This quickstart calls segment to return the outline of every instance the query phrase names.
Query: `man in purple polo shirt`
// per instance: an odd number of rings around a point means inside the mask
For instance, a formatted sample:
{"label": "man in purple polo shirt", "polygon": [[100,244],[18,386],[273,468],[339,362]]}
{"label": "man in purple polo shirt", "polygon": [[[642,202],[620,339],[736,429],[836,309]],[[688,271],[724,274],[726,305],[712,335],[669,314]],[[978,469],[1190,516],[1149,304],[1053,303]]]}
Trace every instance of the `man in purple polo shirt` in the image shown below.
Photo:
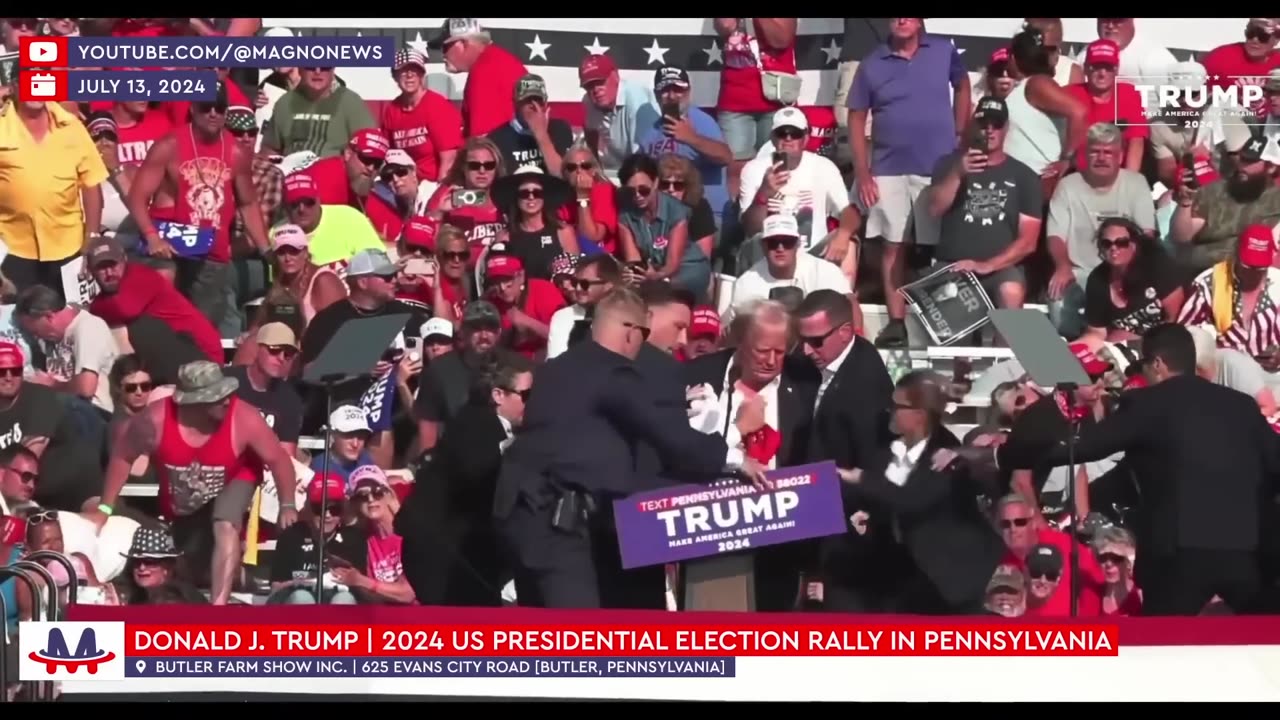
{"label": "man in purple polo shirt", "polygon": [[[855,177],[854,198],[866,211],[868,219],[866,237],[882,237],[885,242],[881,265],[889,322],[876,339],[877,347],[904,347],[907,343],[904,301],[897,291],[902,284],[907,255],[903,246],[912,238],[922,244],[936,244],[937,224],[929,216],[919,193],[929,186],[931,173],[939,160],[957,147],[957,132],[963,129],[970,112],[970,78],[953,43],[924,33],[923,18],[890,18],[890,38],[865,57],[857,69],[848,97],[850,141],[854,157]],[[873,121],[869,148],[865,132],[869,113]]]}

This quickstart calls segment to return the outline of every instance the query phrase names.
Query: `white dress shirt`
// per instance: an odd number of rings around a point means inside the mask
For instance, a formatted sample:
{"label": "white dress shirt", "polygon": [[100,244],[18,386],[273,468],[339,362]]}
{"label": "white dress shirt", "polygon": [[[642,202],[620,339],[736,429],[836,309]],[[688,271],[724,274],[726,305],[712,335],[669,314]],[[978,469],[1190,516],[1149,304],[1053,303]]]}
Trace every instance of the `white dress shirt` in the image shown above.
{"label": "white dress shirt", "polygon": [[505,438],[499,443],[500,451],[503,455],[514,441],[513,424],[506,418],[499,414],[498,418],[501,424],[505,434]]}
{"label": "white dress shirt", "polygon": [[820,405],[822,397],[830,385],[834,377],[848,356],[854,344],[852,339],[842,352],[822,370],[822,377],[815,401],[814,407],[815,412]]}
{"label": "white dress shirt", "polygon": [[886,479],[898,487],[904,486],[908,477],[923,453],[928,441],[927,437],[908,448],[903,440],[897,439],[892,442],[890,448],[892,456],[885,471]]}

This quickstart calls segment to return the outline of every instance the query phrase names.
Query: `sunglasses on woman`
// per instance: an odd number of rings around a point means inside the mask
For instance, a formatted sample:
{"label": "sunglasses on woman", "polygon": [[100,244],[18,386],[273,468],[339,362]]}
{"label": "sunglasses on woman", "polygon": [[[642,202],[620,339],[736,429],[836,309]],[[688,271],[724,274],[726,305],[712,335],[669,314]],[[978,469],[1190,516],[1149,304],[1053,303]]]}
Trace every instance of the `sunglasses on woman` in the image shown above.
{"label": "sunglasses on woman", "polygon": [[685,189],[686,185],[685,181],[681,180],[662,180],[659,184],[659,188],[664,191],[682,191]]}
{"label": "sunglasses on woman", "polygon": [[594,163],[590,162],[576,163],[566,162],[562,164],[563,171],[567,173],[572,173],[581,170],[585,172],[589,172],[593,170],[595,166]]}
{"label": "sunglasses on woman", "polygon": [[1129,249],[1133,244],[1132,238],[1126,236],[1119,238],[1099,238],[1098,243],[1099,249],[1104,252],[1113,249]]}
{"label": "sunglasses on woman", "polygon": [[404,166],[391,166],[383,169],[380,176],[384,181],[389,181],[393,176],[402,178],[407,176],[411,172],[411,168]]}
{"label": "sunglasses on woman", "polygon": [[497,161],[467,161],[466,166],[467,170],[475,172],[483,171],[490,172],[496,170],[497,166]]}
{"label": "sunglasses on woman", "polygon": [[121,387],[125,394],[144,393],[152,392],[154,386],[153,382],[140,382],[138,383],[123,383]]}

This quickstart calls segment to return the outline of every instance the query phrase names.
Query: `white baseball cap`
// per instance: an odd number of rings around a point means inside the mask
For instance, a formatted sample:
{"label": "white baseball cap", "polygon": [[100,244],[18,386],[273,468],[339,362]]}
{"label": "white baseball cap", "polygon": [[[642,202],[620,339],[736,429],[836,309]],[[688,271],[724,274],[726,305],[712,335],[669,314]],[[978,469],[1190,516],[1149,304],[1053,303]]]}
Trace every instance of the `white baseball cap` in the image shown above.
{"label": "white baseball cap", "polygon": [[422,325],[420,332],[420,336],[424,341],[434,336],[442,336],[453,339],[453,324],[448,320],[441,318],[431,318]]}
{"label": "white baseball cap", "polygon": [[766,217],[763,223],[763,227],[762,238],[779,237],[790,237],[797,238],[800,236],[798,224],[794,216],[790,215],[771,215]]}
{"label": "white baseball cap", "polygon": [[276,26],[269,28],[263,33],[263,37],[294,37],[294,33],[290,28],[281,26]]}
{"label": "white baseball cap", "polygon": [[783,127],[794,127],[805,131],[809,130],[809,123],[806,116],[799,108],[793,107],[784,107],[776,112],[773,117],[771,129],[775,131]]}
{"label": "white baseball cap", "polygon": [[329,419],[329,426],[332,431],[340,433],[371,432],[365,410],[361,407],[353,405],[344,405],[334,410]]}
{"label": "white baseball cap", "polygon": [[415,163],[411,156],[403,149],[395,148],[388,151],[384,161],[385,165],[397,166],[414,167]]}

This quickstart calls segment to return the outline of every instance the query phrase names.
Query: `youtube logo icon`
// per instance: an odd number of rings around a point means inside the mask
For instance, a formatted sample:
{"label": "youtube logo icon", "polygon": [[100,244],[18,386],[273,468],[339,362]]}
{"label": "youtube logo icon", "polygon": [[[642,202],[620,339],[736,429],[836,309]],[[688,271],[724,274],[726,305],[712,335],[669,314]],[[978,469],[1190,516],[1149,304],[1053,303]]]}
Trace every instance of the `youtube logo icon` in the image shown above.
{"label": "youtube logo icon", "polygon": [[26,67],[66,67],[69,54],[67,37],[35,37],[25,36],[20,38],[19,52],[20,64]]}

